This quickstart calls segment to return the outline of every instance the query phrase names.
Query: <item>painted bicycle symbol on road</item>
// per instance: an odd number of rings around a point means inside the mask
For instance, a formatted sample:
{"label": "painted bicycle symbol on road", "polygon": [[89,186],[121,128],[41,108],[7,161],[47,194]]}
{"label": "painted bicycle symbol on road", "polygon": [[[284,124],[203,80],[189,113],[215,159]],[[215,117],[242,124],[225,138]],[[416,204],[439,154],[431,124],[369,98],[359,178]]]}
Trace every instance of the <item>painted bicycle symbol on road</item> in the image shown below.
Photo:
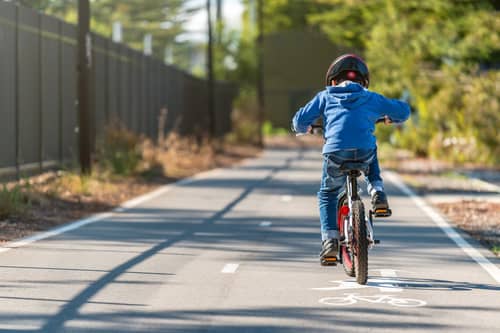
{"label": "painted bicycle symbol on road", "polygon": [[389,295],[378,295],[364,296],[354,293],[347,293],[343,295],[345,296],[326,297],[319,300],[318,302],[326,305],[339,306],[345,306],[354,304],[361,301],[372,303],[383,304],[387,304],[398,307],[421,307],[427,304],[425,301],[415,299],[405,298],[399,298]]}
{"label": "painted bicycle symbol on road", "polygon": [[[400,281],[397,276],[396,270],[388,269],[379,269],[371,271],[379,271],[382,276],[369,279],[366,285],[361,285],[353,281],[349,281],[337,280],[329,281],[330,285],[325,287],[313,288],[309,289],[324,292],[340,292],[364,290],[377,290],[383,294],[369,295],[364,296],[358,293],[344,293],[343,296],[336,296],[324,297],[319,300],[319,303],[330,306],[346,306],[355,304],[359,302],[364,302],[376,304],[384,304],[397,307],[422,307],[427,305],[427,302],[418,299],[406,298],[402,298],[394,296],[395,293],[402,293],[408,284],[408,281]],[[417,285],[425,287],[429,287],[429,285],[424,283],[414,283],[413,286]]]}

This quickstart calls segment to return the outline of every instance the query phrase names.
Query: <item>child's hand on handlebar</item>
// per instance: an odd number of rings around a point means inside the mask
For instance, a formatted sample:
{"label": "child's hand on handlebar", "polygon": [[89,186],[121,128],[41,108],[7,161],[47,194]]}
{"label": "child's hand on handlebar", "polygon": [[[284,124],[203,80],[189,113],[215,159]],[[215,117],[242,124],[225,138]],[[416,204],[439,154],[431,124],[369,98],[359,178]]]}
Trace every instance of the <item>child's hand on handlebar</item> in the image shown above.
{"label": "child's hand on handlebar", "polygon": [[376,124],[381,123],[383,122],[385,125],[389,125],[393,123],[392,119],[390,118],[391,117],[386,116],[382,117],[376,120]]}

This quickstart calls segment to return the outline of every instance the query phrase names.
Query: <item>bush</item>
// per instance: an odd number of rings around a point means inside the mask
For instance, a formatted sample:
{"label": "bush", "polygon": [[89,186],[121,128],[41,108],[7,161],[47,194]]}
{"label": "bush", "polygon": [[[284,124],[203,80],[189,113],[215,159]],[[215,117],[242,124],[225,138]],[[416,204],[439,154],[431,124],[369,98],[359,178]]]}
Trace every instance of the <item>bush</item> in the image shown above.
{"label": "bush", "polygon": [[479,74],[473,71],[466,73],[458,73],[452,70],[445,70],[442,77],[435,78],[432,82],[435,87],[429,95],[417,99],[417,107],[418,113],[406,124],[404,131],[394,133],[392,138],[401,147],[409,149],[418,154],[451,161],[462,164],[470,162],[497,166],[500,162],[500,133],[498,129],[500,125],[500,92],[497,87],[500,80],[500,71],[493,70]]}
{"label": "bush", "polygon": [[140,147],[141,140],[136,134],[128,130],[124,127],[115,125],[105,129],[104,137],[98,148],[98,159],[99,163],[104,170],[115,175],[126,176],[136,173],[142,158]]}
{"label": "bush", "polygon": [[500,165],[500,91],[499,87],[500,77],[500,71],[490,71],[478,76],[471,81],[463,98],[464,112],[464,121],[470,128],[469,132],[476,142],[476,154],[475,158],[484,162],[494,165]]}
{"label": "bush", "polygon": [[232,132],[228,134],[226,138],[228,142],[235,143],[258,144],[260,133],[258,114],[258,105],[255,93],[254,91],[242,91],[235,104],[235,109],[232,114]]}
{"label": "bush", "polygon": [[17,184],[10,189],[4,184],[0,192],[0,219],[5,219],[11,216],[19,215],[24,214],[26,210],[30,204],[28,197],[24,194],[23,190],[23,186]]}

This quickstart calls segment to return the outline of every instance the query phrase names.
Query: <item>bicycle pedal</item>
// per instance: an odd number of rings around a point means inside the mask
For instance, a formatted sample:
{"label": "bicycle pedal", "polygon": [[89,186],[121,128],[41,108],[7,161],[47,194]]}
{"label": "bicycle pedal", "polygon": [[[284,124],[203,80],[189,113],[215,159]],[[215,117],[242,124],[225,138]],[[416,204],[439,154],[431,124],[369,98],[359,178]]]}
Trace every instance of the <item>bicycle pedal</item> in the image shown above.
{"label": "bicycle pedal", "polygon": [[339,260],[335,257],[328,257],[320,259],[322,267],[323,266],[336,266],[338,261]]}
{"label": "bicycle pedal", "polygon": [[390,217],[392,215],[392,211],[389,209],[378,209],[374,211],[373,214],[376,217]]}

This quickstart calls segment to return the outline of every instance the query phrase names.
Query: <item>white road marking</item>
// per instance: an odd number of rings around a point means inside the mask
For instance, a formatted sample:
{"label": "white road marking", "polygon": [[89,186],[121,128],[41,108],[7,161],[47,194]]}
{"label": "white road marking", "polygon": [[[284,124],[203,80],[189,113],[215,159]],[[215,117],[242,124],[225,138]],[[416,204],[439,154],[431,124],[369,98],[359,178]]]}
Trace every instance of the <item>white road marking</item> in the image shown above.
{"label": "white road marking", "polygon": [[390,279],[369,279],[366,285],[361,285],[354,281],[347,281],[335,280],[329,282],[337,284],[336,286],[328,287],[315,288],[311,288],[311,290],[326,291],[351,290],[354,289],[377,288],[382,292],[401,292],[404,290],[398,286],[399,284],[403,284],[403,282],[398,280]]}
{"label": "white road marking", "polygon": [[285,195],[281,196],[281,201],[285,202],[289,202],[292,201],[293,197],[292,199],[292,196],[288,195]]}
{"label": "white road marking", "polygon": [[261,227],[270,227],[272,224],[272,222],[268,221],[264,221],[259,224]]}
{"label": "white road marking", "polygon": [[230,263],[224,266],[221,272],[221,273],[230,274],[234,274],[237,270],[240,264]]}
{"label": "white road marking", "polygon": [[412,199],[416,205],[430,217],[436,225],[440,227],[445,234],[451,239],[470,257],[475,261],[498,283],[500,283],[500,269],[486,258],[476,249],[465,240],[443,217],[407,186],[405,185],[397,174],[393,172],[385,172],[386,177],[404,193]]}
{"label": "white road marking", "polygon": [[356,294],[344,294],[344,297],[340,296],[334,297],[328,297],[320,299],[319,302],[326,305],[339,306],[345,306],[355,304],[359,301],[380,304],[386,304],[391,305],[397,307],[421,307],[426,305],[427,303],[424,301],[416,299],[402,298],[397,298],[393,296],[389,295],[377,295],[363,296]]}

